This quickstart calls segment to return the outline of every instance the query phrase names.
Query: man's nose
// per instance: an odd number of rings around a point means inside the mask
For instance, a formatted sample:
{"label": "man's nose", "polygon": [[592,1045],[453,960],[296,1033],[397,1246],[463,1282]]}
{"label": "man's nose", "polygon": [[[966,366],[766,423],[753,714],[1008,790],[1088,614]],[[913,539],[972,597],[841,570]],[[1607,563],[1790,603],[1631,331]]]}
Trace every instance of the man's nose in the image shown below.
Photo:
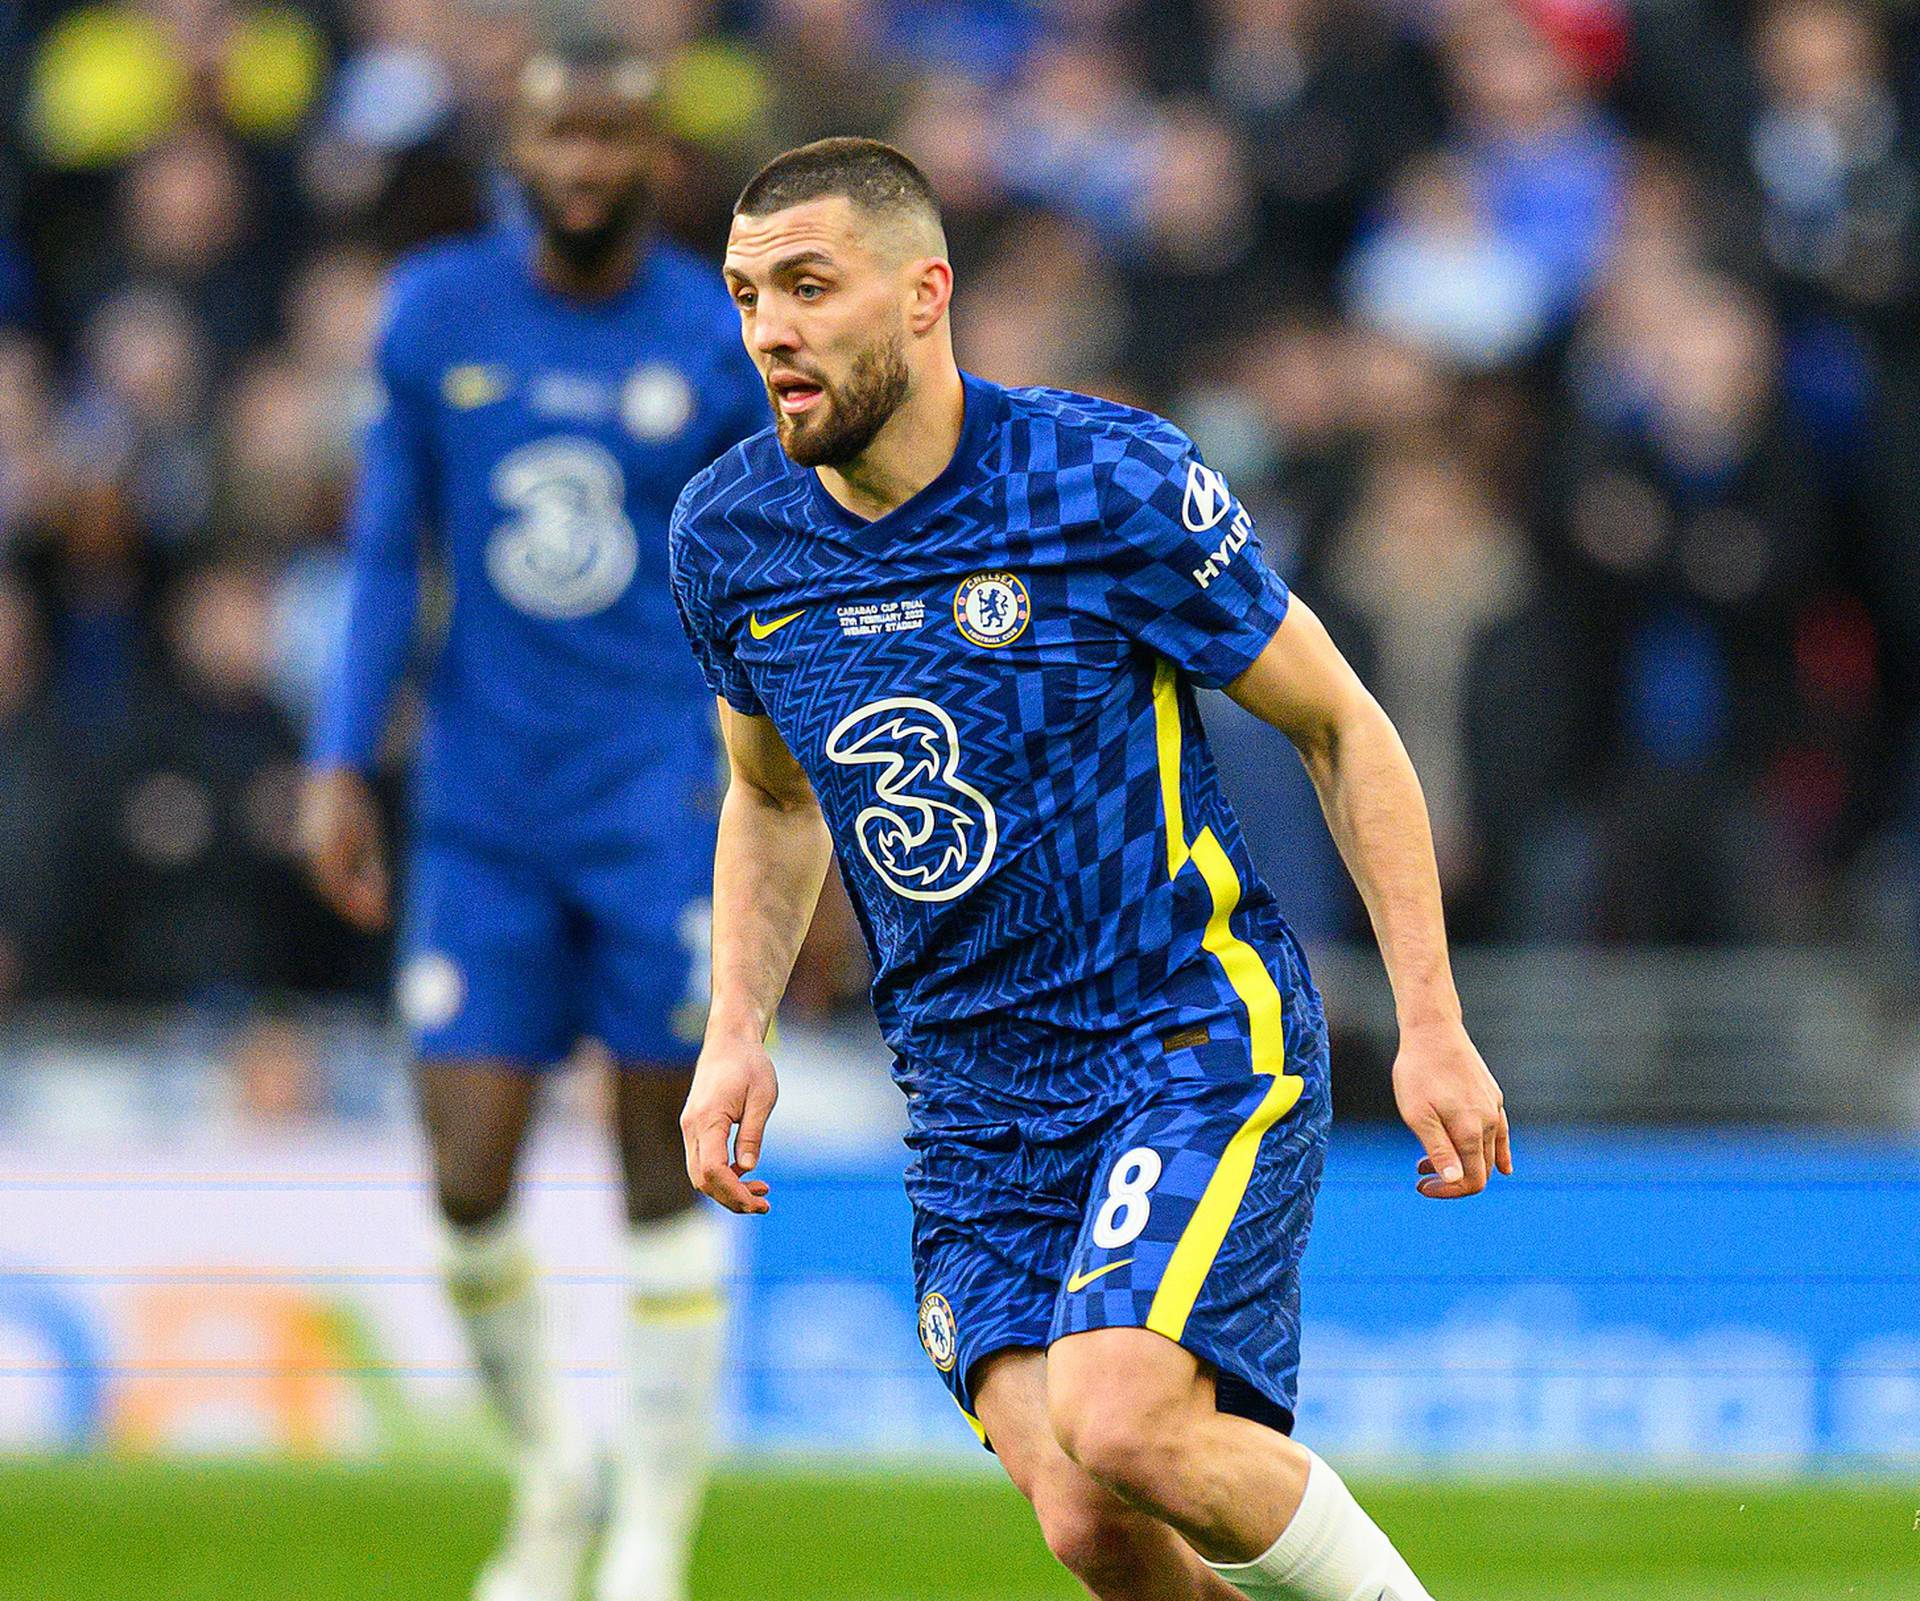
{"label": "man's nose", "polygon": [[796,327],[790,315],[776,308],[768,308],[764,301],[755,310],[752,328],[752,345],[756,351],[766,355],[797,349],[799,341]]}

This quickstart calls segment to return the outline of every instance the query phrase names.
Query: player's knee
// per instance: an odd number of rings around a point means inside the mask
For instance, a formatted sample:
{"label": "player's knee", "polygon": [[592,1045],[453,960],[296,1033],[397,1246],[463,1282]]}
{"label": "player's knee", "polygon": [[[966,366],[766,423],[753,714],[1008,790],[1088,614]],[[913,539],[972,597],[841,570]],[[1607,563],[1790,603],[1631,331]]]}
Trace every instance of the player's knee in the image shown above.
{"label": "player's knee", "polygon": [[1100,1383],[1051,1387],[1049,1399],[1050,1420],[1057,1440],[1066,1455],[1100,1483],[1135,1505],[1165,1506],[1169,1479],[1178,1445],[1176,1420],[1161,1415],[1163,1410],[1126,1393],[1118,1384]]}
{"label": "player's knee", "polygon": [[438,1205],[443,1219],[454,1229],[475,1229],[492,1222],[505,1212],[511,1196],[510,1185],[491,1185],[469,1181],[450,1183],[442,1180],[437,1187]]}
{"label": "player's knee", "polygon": [[1133,1553],[1135,1517],[1081,1479],[1078,1485],[1043,1486],[1034,1497],[1034,1504],[1045,1542],[1056,1559],[1098,1595],[1118,1593],[1116,1588],[1134,1569]]}

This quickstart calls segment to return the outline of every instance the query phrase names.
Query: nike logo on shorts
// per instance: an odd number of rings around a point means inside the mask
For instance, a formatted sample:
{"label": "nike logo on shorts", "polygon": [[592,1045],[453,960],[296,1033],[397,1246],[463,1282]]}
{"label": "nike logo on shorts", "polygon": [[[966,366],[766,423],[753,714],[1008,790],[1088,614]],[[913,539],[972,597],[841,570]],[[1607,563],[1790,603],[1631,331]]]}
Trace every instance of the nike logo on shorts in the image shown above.
{"label": "nike logo on shorts", "polygon": [[1134,1259],[1127,1258],[1105,1264],[1098,1268],[1071,1276],[1066,1285],[1066,1290],[1069,1294],[1077,1292],[1106,1274],[1130,1264]]}

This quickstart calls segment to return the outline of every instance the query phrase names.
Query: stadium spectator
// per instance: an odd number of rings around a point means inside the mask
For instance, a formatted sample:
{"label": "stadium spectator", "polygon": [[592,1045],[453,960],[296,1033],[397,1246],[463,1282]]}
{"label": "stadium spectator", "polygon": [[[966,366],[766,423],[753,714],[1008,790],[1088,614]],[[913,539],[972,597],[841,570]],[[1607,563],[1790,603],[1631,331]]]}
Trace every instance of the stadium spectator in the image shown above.
{"label": "stadium spectator", "polygon": [[[773,147],[829,131],[879,131],[907,145],[938,184],[969,287],[956,318],[966,360],[996,379],[1076,385],[1171,411],[1260,516],[1268,549],[1360,654],[1417,639],[1428,673],[1385,673],[1435,784],[1460,933],[1499,938],[1806,936],[1920,926],[1857,904],[1914,832],[1901,802],[1920,757],[1920,346],[1912,336],[1920,246],[1913,31],[1852,0],[1773,0],[1749,14],[1534,0],[1467,0],[1434,10],[1370,0],[1215,0],[1060,7],[785,0],[745,9],[682,1],[605,11],[656,51],[671,147],[666,220],[710,245],[742,175]],[[471,224],[499,193],[477,149],[531,34],[521,8],[411,0],[259,5],[245,0],[99,0],[9,11],[19,133],[0,164],[0,556],[30,607],[7,647],[23,681],[5,716],[9,795],[35,794],[86,766],[101,801],[66,820],[81,863],[124,862],[126,792],[161,754],[205,789],[218,832],[312,706],[312,668],[339,616],[339,526],[382,270],[394,251]],[[233,858],[132,874],[143,895],[187,895],[210,926],[256,931],[145,974],[149,990],[371,982],[380,965],[310,907],[284,901],[258,839]],[[182,617],[251,647],[244,693],[213,692],[179,640]],[[59,991],[112,988],[94,936],[20,982]],[[852,931],[826,919],[808,956],[816,1005],[844,992]],[[1257,781],[1273,759],[1227,719],[1222,763]],[[277,918],[350,980],[260,943]],[[1358,932],[1351,905],[1329,894],[1306,925]],[[6,869],[0,904],[40,870]]]}

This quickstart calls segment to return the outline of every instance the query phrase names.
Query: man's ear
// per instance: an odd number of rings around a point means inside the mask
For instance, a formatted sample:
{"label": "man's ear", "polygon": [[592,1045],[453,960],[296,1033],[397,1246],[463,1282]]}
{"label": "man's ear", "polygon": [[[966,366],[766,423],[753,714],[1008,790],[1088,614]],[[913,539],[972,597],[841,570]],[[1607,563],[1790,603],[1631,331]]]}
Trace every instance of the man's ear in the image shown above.
{"label": "man's ear", "polygon": [[940,257],[923,258],[914,267],[913,296],[908,315],[908,327],[915,336],[924,336],[937,326],[949,308],[953,287],[953,271],[950,263]]}

